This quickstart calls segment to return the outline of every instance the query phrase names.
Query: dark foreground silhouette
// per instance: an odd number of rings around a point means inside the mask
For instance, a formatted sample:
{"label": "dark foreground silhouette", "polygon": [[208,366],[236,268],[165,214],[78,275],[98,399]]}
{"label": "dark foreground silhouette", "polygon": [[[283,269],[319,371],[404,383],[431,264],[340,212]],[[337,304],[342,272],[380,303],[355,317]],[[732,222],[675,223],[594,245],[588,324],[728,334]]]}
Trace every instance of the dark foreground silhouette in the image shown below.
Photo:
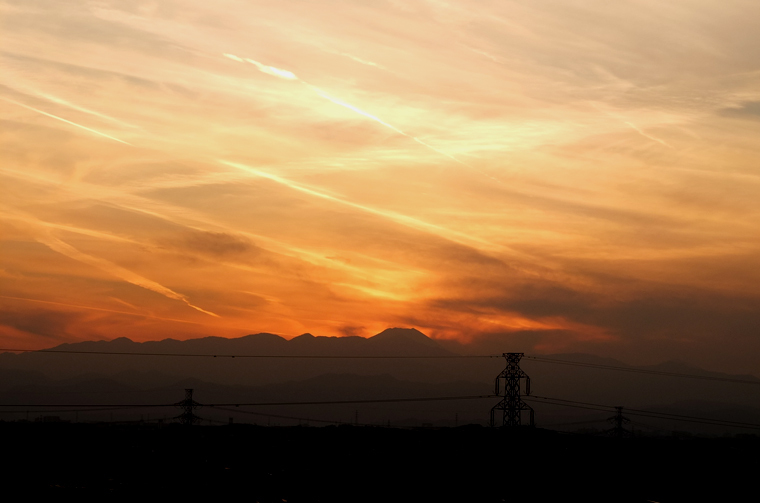
{"label": "dark foreground silhouette", "polygon": [[563,434],[525,427],[509,430],[467,426],[457,428],[408,430],[349,426],[325,427],[270,427],[238,425],[208,427],[169,425],[112,425],[8,422],[0,424],[3,441],[2,476],[5,490],[29,496],[168,497],[218,498],[239,496],[250,502],[394,502],[398,501],[517,502],[563,501],[656,502],[732,501],[731,495],[752,489],[759,466],[757,455],[760,437],[706,438],[608,438]]}

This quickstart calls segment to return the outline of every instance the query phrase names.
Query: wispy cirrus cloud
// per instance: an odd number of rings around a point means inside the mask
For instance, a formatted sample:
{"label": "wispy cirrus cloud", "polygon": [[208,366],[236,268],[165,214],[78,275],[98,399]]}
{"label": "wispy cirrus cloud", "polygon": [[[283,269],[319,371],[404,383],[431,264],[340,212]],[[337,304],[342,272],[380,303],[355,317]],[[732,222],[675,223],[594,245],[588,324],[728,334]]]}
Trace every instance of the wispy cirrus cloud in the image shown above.
{"label": "wispy cirrus cloud", "polygon": [[181,301],[190,307],[198,311],[211,316],[219,317],[217,314],[203,309],[192,304],[185,296],[174,291],[149,279],[143,277],[127,269],[112,263],[104,259],[86,254],[57,238],[50,236],[38,237],[41,242],[53,250],[75,260],[82,262],[102,270],[119,278],[125,281],[160,294],[168,298]]}
{"label": "wispy cirrus cloud", "polygon": [[109,139],[123,144],[133,146],[130,143],[107,134],[82,125],[68,120],[38,109],[8,98],[0,97],[0,99],[13,104],[45,116],[65,123],[71,125],[89,132]]}
{"label": "wispy cirrus cloud", "polygon": [[[731,354],[748,371],[759,368],[753,327],[760,242],[753,224],[760,216],[756,115],[759,5],[738,0],[691,2],[478,2],[324,2],[300,5],[297,17],[286,4],[163,0],[147,4],[38,2],[3,2],[2,64],[13,72],[3,75],[0,128],[3,272],[2,295],[129,311],[127,304],[169,320],[208,321],[208,326],[186,324],[179,334],[174,322],[101,311],[59,320],[74,332],[111,335],[115,319],[138,334],[182,337],[262,331],[368,335],[389,325],[414,324],[440,337],[519,344],[527,350],[593,351],[642,361],[688,354],[694,363],[711,363],[715,353]],[[191,311],[183,298],[220,318]],[[36,239],[47,232],[56,239],[50,248]],[[39,303],[40,310],[70,308]]]}
{"label": "wispy cirrus cloud", "polygon": [[[224,56],[235,61],[241,62],[246,61],[255,65],[261,72],[277,77],[288,80],[298,80],[304,84],[319,96],[335,104],[348,109],[357,114],[378,123],[391,130],[403,136],[410,138],[421,145],[458,163],[471,168],[473,167],[452,155],[432,146],[424,141],[401,130],[376,116],[365,111],[347,102],[334,97],[322,90],[300,79],[291,72],[262,64],[256,61],[247,58],[243,58],[230,54],[225,53]],[[499,180],[489,175],[485,175],[498,182]]]}

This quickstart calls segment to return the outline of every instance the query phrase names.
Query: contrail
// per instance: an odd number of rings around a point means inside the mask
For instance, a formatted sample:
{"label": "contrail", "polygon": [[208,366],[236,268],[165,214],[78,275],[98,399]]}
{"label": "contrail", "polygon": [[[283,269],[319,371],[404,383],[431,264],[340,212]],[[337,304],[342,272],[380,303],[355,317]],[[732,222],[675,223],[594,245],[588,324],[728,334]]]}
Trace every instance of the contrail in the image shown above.
{"label": "contrail", "polygon": [[328,50],[327,52],[329,52],[343,56],[351,59],[364,65],[376,67],[385,70],[387,69],[383,66],[368,60],[366,60],[350,54]]}
{"label": "contrail", "polygon": [[441,155],[443,155],[458,163],[475,170],[488,177],[500,183],[501,181],[477,169],[473,166],[464,162],[450,154],[440,150],[425,142],[401,130],[377,117],[354,106],[346,102],[331,96],[320,89],[301,80],[302,83],[311,89],[317,94],[323,98],[336,104],[344,107],[356,113],[375,121],[399,134],[407,137],[429,149]]}
{"label": "contrail", "polygon": [[318,95],[327,100],[351,110],[359,114],[377,122],[390,129],[402,135],[412,138],[413,137],[379,118],[343,101],[333,97],[327,94],[318,88],[303,81],[301,81]]}
{"label": "contrail", "polygon": [[[181,215],[177,212],[177,208],[170,205],[161,204],[149,199],[129,193],[110,191],[98,186],[98,194],[85,196],[113,207],[147,215],[195,230],[205,231],[210,228],[227,232],[238,232],[256,241],[266,243],[270,246],[269,251],[312,263],[322,263],[329,262],[333,267],[335,263],[326,259],[323,255],[305,248],[300,248],[265,235],[242,231],[227,226],[185,208],[181,208]],[[139,241],[81,228],[45,222],[44,226],[83,234],[101,238],[145,245]],[[4,218],[15,218],[28,226],[43,224],[35,218],[20,213],[0,203],[0,211]],[[0,165],[2,172],[23,179],[33,179],[36,183],[55,184],[51,179],[38,177],[29,173],[12,170],[3,170]],[[357,270],[356,266],[340,264],[342,268]],[[69,189],[69,193],[78,200],[77,193]],[[241,172],[240,177],[246,177],[249,173]],[[80,186],[90,186],[79,181]]]}
{"label": "contrail", "polygon": [[336,197],[298,184],[288,179],[241,164],[222,160],[218,160],[221,163],[276,182],[290,188],[319,198],[328,200],[390,219],[396,222],[412,228],[423,229],[439,236],[470,246],[474,243],[492,249],[498,249],[500,246],[473,236],[458,232],[405,215],[371,207]]}
{"label": "contrail", "polygon": [[624,122],[629,126],[643,136],[649,139],[657,142],[674,150],[674,147],[669,144],[663,140],[650,135],[646,133],[636,126],[630,122]]}
{"label": "contrail", "polygon": [[362,110],[350,104],[329,95],[323,91],[301,80],[301,82],[310,88],[320,96],[336,104],[349,109],[363,116],[375,121],[396,132],[411,139],[429,149],[452,160],[493,180],[502,185],[500,180],[465,162],[448,153],[438,149],[427,143],[401,130],[377,117]]}
{"label": "contrail", "polygon": [[36,96],[52,102],[114,123],[124,127],[138,129],[138,127],[102,113],[78,105],[53,95],[41,91],[30,84],[21,76],[11,70],[4,72],[5,79],[2,84],[22,94],[32,94]]}
{"label": "contrail", "polygon": [[127,282],[135,285],[158,293],[172,299],[182,301],[190,307],[196,310],[214,317],[219,317],[217,314],[203,309],[190,303],[185,296],[178,293],[153,281],[143,277],[131,271],[110,262],[104,259],[86,254],[80,251],[68,244],[54,237],[48,235],[43,238],[37,238],[38,241],[55,251],[75,260],[88,264],[115,276]]}
{"label": "contrail", "polygon": [[46,116],[63,122],[85,130],[92,133],[96,134],[121,143],[131,146],[134,146],[127,142],[106,134],[87,127],[54,115],[32,107],[8,98],[0,97],[3,100],[17,105],[27,109]]}
{"label": "contrail", "polygon": [[624,120],[619,114],[611,112],[607,110],[592,102],[591,106],[608,116],[621,121],[641,135],[651,140],[659,143],[671,149],[676,149],[674,147],[663,140],[648,134],[631,122]]}
{"label": "contrail", "polygon": [[320,89],[312,85],[301,79],[291,72],[262,64],[251,59],[243,58],[231,54],[225,53],[222,55],[237,62],[248,62],[255,65],[261,72],[284,79],[298,81],[305,85],[318,95],[323,98],[333,103],[346,108],[356,113],[372,120],[392,130],[397,133],[407,137],[429,149],[485,176],[500,184],[504,183],[498,179],[467,163],[446,152],[440,150],[384,121],[378,117],[362,110],[346,102],[331,96]]}
{"label": "contrail", "polygon": [[73,109],[85,113],[89,114],[125,127],[137,129],[137,126],[126,123],[118,119],[84,107],[80,106],[58,97],[40,92],[34,92],[39,96],[53,102]]}
{"label": "contrail", "polygon": [[134,240],[99,231],[80,227],[39,221],[36,217],[30,216],[22,212],[12,209],[6,205],[0,204],[0,209],[3,213],[3,217],[7,220],[16,220],[28,226],[43,226],[47,228],[52,228],[81,234],[93,237],[119,242],[134,244],[142,244]]}
{"label": "contrail", "polygon": [[243,58],[230,54],[224,53],[224,56],[235,61],[242,62],[247,62],[254,65],[262,72],[270,75],[288,80],[301,80],[296,75],[289,71],[266,65],[251,59]]}
{"label": "contrail", "polygon": [[[73,308],[80,309],[121,314],[132,316],[184,323],[197,325],[200,323],[196,322],[157,316],[148,314],[124,311],[73,304],[64,303],[44,300],[2,295],[0,298],[10,299],[36,303],[41,303]],[[113,299],[126,304],[129,305],[123,301],[112,297]]]}

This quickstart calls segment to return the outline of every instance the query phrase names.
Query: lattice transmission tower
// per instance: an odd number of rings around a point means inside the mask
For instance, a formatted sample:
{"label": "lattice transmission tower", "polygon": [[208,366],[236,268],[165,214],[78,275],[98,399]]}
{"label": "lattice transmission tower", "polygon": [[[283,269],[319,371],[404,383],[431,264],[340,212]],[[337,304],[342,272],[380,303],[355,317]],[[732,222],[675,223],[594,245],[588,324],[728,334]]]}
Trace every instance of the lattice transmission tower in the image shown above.
{"label": "lattice transmission tower", "polygon": [[615,406],[616,414],[607,420],[613,424],[613,428],[607,431],[607,433],[618,438],[624,438],[622,437],[632,436],[632,432],[624,428],[624,424],[630,423],[630,419],[624,416],[623,415],[623,406]]}
{"label": "lattice transmission tower", "polygon": [[502,422],[501,426],[518,426],[522,424],[521,421],[523,411],[529,411],[530,426],[534,426],[534,412],[532,408],[521,399],[521,379],[525,379],[525,395],[530,395],[530,377],[520,368],[519,363],[525,353],[502,353],[506,360],[506,368],[495,378],[495,394],[500,395],[500,380],[504,380],[503,399],[491,409],[491,419],[490,423],[492,427],[496,425],[496,417],[497,411],[501,411],[502,418]]}
{"label": "lattice transmission tower", "polygon": [[182,409],[182,413],[176,418],[180,420],[180,424],[187,425],[192,425],[201,421],[201,418],[194,414],[194,410],[201,407],[201,404],[193,400],[193,389],[185,389],[185,399],[176,404],[174,404]]}

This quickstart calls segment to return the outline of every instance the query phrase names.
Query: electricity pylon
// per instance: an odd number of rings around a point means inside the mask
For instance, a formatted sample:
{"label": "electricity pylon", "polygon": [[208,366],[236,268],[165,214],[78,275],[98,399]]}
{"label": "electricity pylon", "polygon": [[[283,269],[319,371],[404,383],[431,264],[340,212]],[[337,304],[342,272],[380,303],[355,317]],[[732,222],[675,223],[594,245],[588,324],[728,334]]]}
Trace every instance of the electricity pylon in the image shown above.
{"label": "electricity pylon", "polygon": [[622,415],[623,407],[621,406],[615,406],[616,414],[607,420],[613,423],[613,428],[607,431],[607,433],[618,438],[621,438],[632,435],[631,431],[625,429],[623,425],[630,422],[630,419]]}
{"label": "electricity pylon", "polygon": [[193,389],[185,389],[185,399],[179,402],[175,405],[181,408],[183,413],[176,417],[180,420],[180,424],[187,425],[189,426],[199,422],[202,419],[194,414],[194,410],[202,406],[201,404],[193,400]]}
{"label": "electricity pylon", "polygon": [[506,368],[495,378],[495,394],[500,395],[500,380],[505,379],[503,399],[491,409],[491,427],[495,426],[496,412],[498,410],[502,411],[502,426],[517,426],[521,425],[521,421],[522,411],[529,411],[530,422],[530,426],[534,426],[534,410],[521,399],[520,380],[524,378],[526,381],[525,392],[526,396],[530,394],[530,379],[528,375],[520,369],[519,362],[525,353],[502,353],[506,360]]}

